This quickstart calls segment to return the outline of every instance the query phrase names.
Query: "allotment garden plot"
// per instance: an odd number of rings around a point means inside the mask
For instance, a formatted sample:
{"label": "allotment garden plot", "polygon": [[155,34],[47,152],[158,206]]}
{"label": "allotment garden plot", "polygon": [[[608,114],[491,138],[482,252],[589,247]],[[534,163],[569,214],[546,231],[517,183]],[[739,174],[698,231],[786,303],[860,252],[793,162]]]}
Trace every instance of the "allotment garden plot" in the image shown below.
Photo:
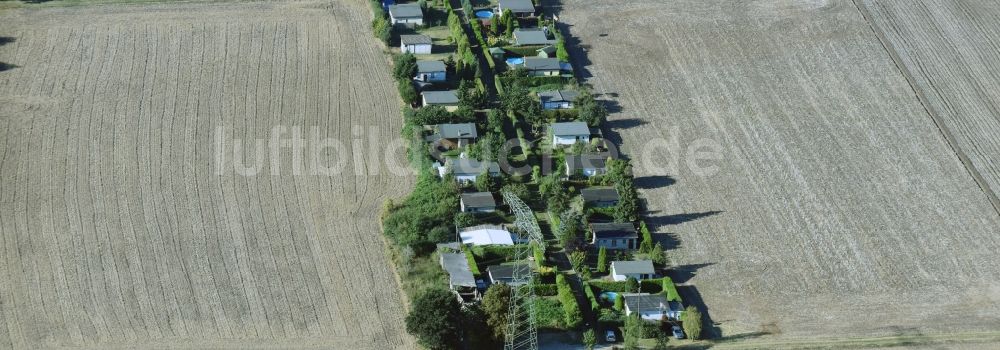
{"label": "allotment garden plot", "polygon": [[[671,247],[675,280],[696,286],[684,300],[701,299],[723,335],[760,334],[789,338],[850,337],[996,330],[1000,322],[995,316],[1000,310],[1000,237],[1000,218],[934,124],[862,15],[851,1],[574,1],[562,1],[560,15],[571,35],[587,45],[572,54],[597,91],[619,102],[610,124],[637,166],[637,180],[652,212],[648,221]],[[716,169],[697,174],[691,165],[689,147],[705,150],[717,145],[721,159],[696,162]]]}

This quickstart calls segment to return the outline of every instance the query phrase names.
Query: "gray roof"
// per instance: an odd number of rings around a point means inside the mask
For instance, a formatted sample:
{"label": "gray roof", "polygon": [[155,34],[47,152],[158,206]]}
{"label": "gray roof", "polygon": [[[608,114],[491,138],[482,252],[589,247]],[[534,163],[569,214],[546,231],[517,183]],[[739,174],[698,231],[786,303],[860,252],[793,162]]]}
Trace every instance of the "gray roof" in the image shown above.
{"label": "gray roof", "polygon": [[588,125],[584,122],[563,122],[559,123],[553,123],[551,126],[551,131],[554,136],[587,136],[591,135],[591,131]]}
{"label": "gray roof", "polygon": [[437,133],[443,138],[471,138],[473,139],[478,137],[476,127],[474,123],[465,123],[461,124],[441,124],[437,125]]}
{"label": "gray roof", "polygon": [[488,192],[476,192],[474,193],[465,193],[461,194],[461,202],[467,207],[481,208],[486,207],[496,207],[496,203],[492,193]]}
{"label": "gray roof", "polygon": [[536,29],[516,29],[512,32],[515,39],[516,45],[522,46],[527,45],[546,45],[554,43],[555,40],[549,40],[544,30]]}
{"label": "gray roof", "polygon": [[452,286],[476,287],[475,279],[468,264],[468,261],[465,253],[440,253],[440,262],[443,269],[447,271],[450,277],[449,279]]}
{"label": "gray roof", "polygon": [[564,122],[562,123],[553,123],[551,127],[553,134],[557,136],[577,136],[581,135],[590,136],[590,128],[586,123],[582,122]]}
{"label": "gray roof", "polygon": [[524,57],[524,67],[529,70],[538,71],[556,71],[561,70],[561,66],[560,62],[558,58]]}
{"label": "gray roof", "polygon": [[640,261],[614,261],[610,264],[613,266],[615,273],[620,275],[629,274],[654,274],[655,270],[651,260],[642,260]]}
{"label": "gray roof", "polygon": [[551,55],[555,54],[557,50],[556,49],[554,46],[549,45],[538,49],[537,52],[543,52],[549,55]]}
{"label": "gray roof", "polygon": [[407,45],[422,44],[432,44],[432,40],[429,36],[423,35],[400,35],[400,41],[403,46]]}
{"label": "gray roof", "polygon": [[484,169],[488,169],[491,174],[499,174],[500,169],[497,163],[488,161],[484,162],[466,158],[449,158],[446,162],[450,167],[453,174],[458,175],[478,175],[482,173]]}
{"label": "gray roof", "polygon": [[623,293],[624,302],[630,312],[640,312],[643,310],[654,310],[667,311],[671,306],[663,295],[659,294],[637,293]]}
{"label": "gray roof", "polygon": [[596,238],[638,238],[637,232],[631,223],[591,223],[591,228]]}
{"label": "gray roof", "polygon": [[492,281],[495,282],[502,280],[506,282],[512,279],[516,267],[520,273],[527,275],[530,271],[531,267],[527,264],[521,263],[523,264],[499,265],[488,266],[487,271]]}
{"label": "gray roof", "polygon": [[577,170],[586,169],[605,169],[608,157],[607,155],[575,155],[575,156],[566,156],[566,163],[568,171],[572,172]]}
{"label": "gray roof", "polygon": [[499,0],[499,7],[505,10],[509,9],[513,12],[534,12],[535,8],[531,0]]}
{"label": "gray roof", "polygon": [[394,18],[422,18],[423,16],[422,10],[418,3],[410,3],[406,4],[398,4],[389,6],[389,11],[390,15]]}
{"label": "gray roof", "polygon": [[455,90],[449,90],[445,91],[426,91],[422,93],[424,100],[427,104],[438,105],[456,105],[460,102],[458,98]]}
{"label": "gray roof", "polygon": [[616,201],[620,199],[619,195],[616,189],[612,187],[595,187],[593,188],[586,188],[581,190],[581,195],[586,202],[601,202]]}
{"label": "gray roof", "polygon": [[419,60],[416,62],[417,66],[417,73],[425,73],[442,72],[446,71],[446,67],[445,63],[439,60]]}
{"label": "gray roof", "polygon": [[[552,91],[547,91],[539,92],[538,95],[542,103],[553,102],[572,102],[576,100],[579,95],[576,91],[568,90],[554,90]],[[589,126],[588,128],[588,136],[589,134]]]}

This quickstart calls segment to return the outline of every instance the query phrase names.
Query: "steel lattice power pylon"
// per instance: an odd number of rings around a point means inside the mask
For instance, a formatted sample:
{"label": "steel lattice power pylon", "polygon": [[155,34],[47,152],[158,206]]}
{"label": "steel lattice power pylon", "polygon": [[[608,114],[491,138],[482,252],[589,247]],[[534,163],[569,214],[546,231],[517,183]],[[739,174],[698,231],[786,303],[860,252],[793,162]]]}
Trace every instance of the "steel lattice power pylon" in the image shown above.
{"label": "steel lattice power pylon", "polygon": [[[524,349],[537,350],[538,346],[537,330],[535,317],[534,268],[513,268],[513,286],[523,283],[523,287],[512,288],[511,300],[508,315],[508,322],[504,350],[520,350]],[[532,246],[537,245],[544,250],[545,244],[539,225],[531,209],[519,198],[511,192],[506,190],[501,192],[504,199],[516,217],[514,224],[522,238],[527,238],[531,244],[516,244],[515,259],[526,264],[532,255]]]}

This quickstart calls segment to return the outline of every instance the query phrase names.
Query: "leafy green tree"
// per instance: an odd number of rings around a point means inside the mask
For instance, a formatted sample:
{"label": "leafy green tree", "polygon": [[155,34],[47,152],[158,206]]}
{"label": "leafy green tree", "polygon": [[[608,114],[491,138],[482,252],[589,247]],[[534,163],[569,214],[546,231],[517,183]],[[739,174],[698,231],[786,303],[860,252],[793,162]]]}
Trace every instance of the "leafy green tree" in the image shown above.
{"label": "leafy green tree", "polygon": [[621,294],[617,294],[615,299],[613,308],[618,311],[623,311],[624,309],[624,298]]}
{"label": "leafy green tree", "polygon": [[458,349],[461,345],[461,333],[460,323],[462,319],[461,306],[453,293],[444,289],[435,288],[424,291],[415,298],[411,309],[405,320],[407,332],[416,337],[421,346],[434,350]]}
{"label": "leafy green tree", "polygon": [[603,273],[608,272],[608,268],[607,255],[606,247],[602,246],[599,250],[598,254],[597,263],[597,271]]}
{"label": "leafy green tree", "polygon": [[488,98],[485,93],[481,91],[469,80],[462,80],[460,83],[456,93],[461,105],[474,109],[484,108],[488,100]]}
{"label": "leafy green tree", "polygon": [[623,337],[624,337],[623,345],[626,350],[635,350],[639,349],[638,344],[639,341],[642,337],[643,329],[642,320],[640,320],[638,314],[635,313],[625,318],[625,324]]}
{"label": "leafy green tree", "polygon": [[578,250],[570,253],[569,258],[572,266],[575,271],[582,271],[583,267],[584,269],[587,255],[585,250]]}
{"label": "leafy green tree", "polygon": [[640,287],[640,283],[639,282],[636,278],[632,277],[628,277],[626,280],[626,287],[629,292],[639,292]]}
{"label": "leafy green tree", "polygon": [[[388,44],[391,38],[391,24],[384,16],[378,16],[373,19],[371,24],[374,36],[385,44]],[[379,9],[380,13],[383,10]]]}
{"label": "leafy green tree", "polygon": [[432,243],[439,243],[451,241],[455,238],[450,228],[446,226],[436,226],[428,232],[427,236],[427,240]]}
{"label": "leafy green tree", "polygon": [[404,102],[411,106],[415,105],[420,101],[420,97],[417,92],[411,80],[402,80],[402,79],[398,81],[398,88],[400,95]]}
{"label": "leafy green tree", "polygon": [[504,125],[507,119],[506,115],[499,109],[493,109],[488,112],[487,117],[487,125],[488,129],[499,133],[503,131]]}
{"label": "leafy green tree", "polygon": [[639,229],[641,236],[640,253],[649,253],[653,247],[653,243],[651,234],[645,221],[640,221]]}
{"label": "leafy green tree", "polygon": [[523,113],[531,110],[532,106],[537,104],[531,96],[529,90],[521,84],[513,84],[508,88],[499,96],[501,106],[505,111],[509,111],[524,115]]}
{"label": "leafy green tree", "polygon": [[407,110],[405,113],[405,117],[410,124],[415,125],[433,125],[451,122],[454,116],[443,107],[434,105],[412,110]]}
{"label": "leafy green tree", "polygon": [[527,186],[521,183],[509,183],[503,186],[503,190],[512,192],[514,194],[518,197],[525,201],[531,201],[531,192],[528,190]]}
{"label": "leafy green tree", "polygon": [[515,20],[514,16],[511,10],[507,9],[508,10],[504,10],[502,18],[503,20],[505,31],[505,37],[510,38],[513,32]]}
{"label": "leafy green tree", "polygon": [[452,122],[456,123],[467,122],[471,122],[475,121],[475,113],[473,109],[468,106],[463,105],[458,107],[455,111],[451,113],[452,118]]}
{"label": "leafy green tree", "polygon": [[594,99],[590,92],[582,92],[574,102],[574,106],[577,108],[578,112],[577,120],[585,122],[589,125],[596,127],[601,125],[607,118],[609,114],[605,107]]}
{"label": "leafy green tree", "polygon": [[526,122],[531,126],[531,130],[533,134],[538,135],[541,131],[545,129],[549,122],[549,120],[543,112],[539,104],[531,100],[531,103],[525,106],[521,111],[521,115],[525,117]]}
{"label": "leafy green tree", "polygon": [[668,343],[668,339],[667,335],[662,333],[657,335],[656,342],[653,348],[653,350],[668,350],[669,348]]}
{"label": "leafy green tree", "polygon": [[628,222],[635,221],[638,217],[638,195],[630,178],[629,180],[619,183],[616,187],[619,194],[619,200],[613,211],[613,217],[616,222]]}
{"label": "leafy green tree", "polygon": [[428,170],[421,173],[411,194],[404,201],[393,206],[383,221],[384,234],[397,244],[411,247],[417,254],[429,252],[433,245],[428,238],[428,232],[438,226],[452,226],[455,213],[455,208],[459,206],[458,186],[452,181],[444,181],[437,178]]}
{"label": "leafy green tree", "polygon": [[474,226],[479,223],[474,214],[462,212],[455,214],[454,222],[456,226],[460,228]]}
{"label": "leafy green tree", "polygon": [[702,332],[702,314],[695,306],[688,306],[682,315],[681,320],[684,331],[689,338],[694,339],[700,339]]}
{"label": "leafy green tree", "polygon": [[493,284],[485,293],[482,300],[482,307],[487,316],[487,324],[491,331],[491,335],[495,341],[502,342],[505,338],[511,294],[513,292],[511,287],[506,284]]}
{"label": "leafy green tree", "polygon": [[583,332],[582,337],[582,341],[585,346],[587,350],[592,350],[597,343],[597,339],[595,333],[593,329],[588,329],[587,331]]}
{"label": "leafy green tree", "polygon": [[488,316],[480,304],[463,307],[463,317],[462,326],[465,336],[466,348],[475,349],[493,349],[502,347],[502,343],[493,339],[492,332],[487,323]]}
{"label": "leafy green tree", "polygon": [[416,57],[411,53],[405,53],[400,55],[396,55],[394,58],[393,76],[398,80],[411,80],[416,74],[418,70],[416,62]]}
{"label": "leafy green tree", "polygon": [[475,186],[478,191],[485,192],[493,192],[497,190],[497,186],[498,184],[495,177],[491,176],[488,171],[489,170],[485,170],[477,176],[475,182]]}
{"label": "leafy green tree", "polygon": [[653,248],[649,253],[649,257],[652,262],[658,265],[666,265],[666,256],[662,246],[660,243],[656,243]]}

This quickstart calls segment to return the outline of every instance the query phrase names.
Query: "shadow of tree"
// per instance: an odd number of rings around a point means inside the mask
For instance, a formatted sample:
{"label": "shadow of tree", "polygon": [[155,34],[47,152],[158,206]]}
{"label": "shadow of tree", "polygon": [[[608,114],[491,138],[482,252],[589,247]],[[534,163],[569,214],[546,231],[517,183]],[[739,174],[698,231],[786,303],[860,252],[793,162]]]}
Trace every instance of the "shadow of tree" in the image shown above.
{"label": "shadow of tree", "polygon": [[15,68],[18,68],[19,66],[2,62],[0,62],[0,72],[8,70]]}
{"label": "shadow of tree", "polygon": [[681,265],[671,268],[668,274],[675,283],[685,283],[695,276],[698,270],[702,269],[702,268],[714,265],[716,263],[703,263],[701,264],[697,264]]}
{"label": "shadow of tree", "polygon": [[677,288],[678,292],[686,305],[693,306],[699,310],[702,314],[703,330],[701,336],[702,339],[720,339],[723,335],[721,329],[712,319],[709,308],[705,303],[700,293],[695,286],[678,285]]}
{"label": "shadow of tree", "polygon": [[670,176],[664,175],[652,175],[648,176],[642,176],[634,178],[634,183],[637,189],[652,189],[670,186],[676,183],[676,180]]}
{"label": "shadow of tree", "polygon": [[12,37],[4,36],[0,36],[0,46],[8,44],[16,41],[16,38]]}
{"label": "shadow of tree", "polygon": [[722,213],[722,211],[706,211],[708,212],[678,214],[672,215],[656,216],[647,218],[646,223],[652,226],[650,228],[654,230],[662,226],[671,225],[675,225],[689,222],[708,217],[717,215]]}

